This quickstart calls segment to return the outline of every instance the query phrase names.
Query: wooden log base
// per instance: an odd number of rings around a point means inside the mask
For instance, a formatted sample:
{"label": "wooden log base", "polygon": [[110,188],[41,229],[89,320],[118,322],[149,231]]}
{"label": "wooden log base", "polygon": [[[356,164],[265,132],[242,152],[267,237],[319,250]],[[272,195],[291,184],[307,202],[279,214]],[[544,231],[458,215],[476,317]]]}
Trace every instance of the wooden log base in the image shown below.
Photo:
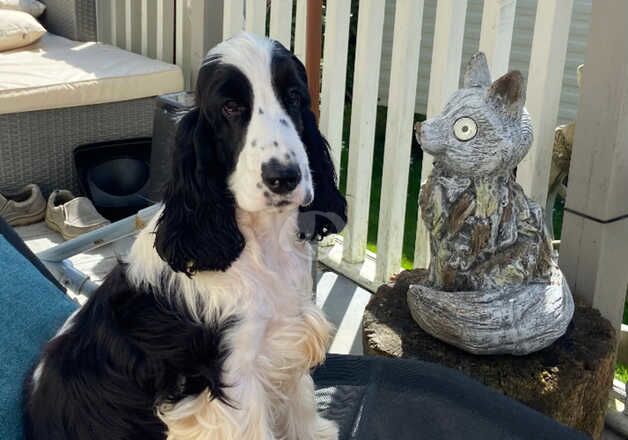
{"label": "wooden log base", "polygon": [[599,439],[604,425],[604,417],[613,377],[616,334],[609,322],[601,316],[598,311],[577,303],[573,319],[566,333],[551,346],[535,353],[524,356],[501,355],[475,356],[434,338],[422,330],[412,319],[406,301],[406,297],[409,286],[420,282],[425,276],[425,270],[403,271],[393,283],[381,286],[368,304],[364,314],[363,329],[364,346],[366,354],[419,359],[440,364],[457,370],[569,426],[584,432]]}

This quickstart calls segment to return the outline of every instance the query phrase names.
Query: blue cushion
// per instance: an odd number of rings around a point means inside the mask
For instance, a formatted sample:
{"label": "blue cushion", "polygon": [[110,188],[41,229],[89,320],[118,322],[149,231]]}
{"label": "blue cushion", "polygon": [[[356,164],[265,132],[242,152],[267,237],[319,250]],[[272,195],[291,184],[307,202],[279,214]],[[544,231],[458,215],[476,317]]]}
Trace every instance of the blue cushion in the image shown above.
{"label": "blue cushion", "polygon": [[0,439],[22,439],[22,389],[24,380],[36,361],[43,346],[56,332],[66,319],[78,306],[45,277],[1,235],[0,238],[0,415]]}

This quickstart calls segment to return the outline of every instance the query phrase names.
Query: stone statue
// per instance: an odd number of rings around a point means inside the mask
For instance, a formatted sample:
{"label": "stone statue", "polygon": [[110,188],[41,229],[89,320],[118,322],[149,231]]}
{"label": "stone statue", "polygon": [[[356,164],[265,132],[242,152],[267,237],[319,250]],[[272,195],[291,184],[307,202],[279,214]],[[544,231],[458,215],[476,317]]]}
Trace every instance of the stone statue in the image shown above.
{"label": "stone statue", "polygon": [[464,77],[464,86],[453,95],[440,115],[417,125],[417,137],[423,151],[435,157],[434,170],[421,189],[420,203],[422,216],[430,235],[431,257],[428,277],[424,283],[411,286],[408,292],[408,304],[414,320],[426,331],[436,337],[472,353],[483,354],[507,353],[521,355],[547,347],[564,334],[573,315],[574,303],[566,282],[555,261],[541,207],[526,196],[514,178],[514,170],[530,148],[533,136],[531,121],[525,107],[525,87],[521,72],[511,71],[492,83],[484,53],[476,53],[468,64]]}
{"label": "stone statue", "polygon": [[[553,229],[553,209],[558,196],[566,200],[566,184],[568,176],[575,131],[575,120],[556,127],[554,134],[554,138],[548,192],[548,197],[546,205],[546,221],[551,234],[552,240],[556,235]],[[578,87],[581,87],[583,70],[584,65],[579,65],[577,69],[577,81]]]}

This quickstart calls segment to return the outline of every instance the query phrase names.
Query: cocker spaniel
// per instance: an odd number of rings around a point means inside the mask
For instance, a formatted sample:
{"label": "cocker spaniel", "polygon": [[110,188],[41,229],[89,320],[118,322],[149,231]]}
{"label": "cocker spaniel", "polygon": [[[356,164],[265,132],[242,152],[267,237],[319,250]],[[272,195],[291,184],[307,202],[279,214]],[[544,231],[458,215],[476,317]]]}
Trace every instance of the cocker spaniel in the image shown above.
{"label": "cocker spaniel", "polygon": [[336,176],[327,145],[310,110],[305,68],[291,53],[275,41],[244,33],[215,46],[203,61],[196,86],[197,107],[179,120],[171,179],[165,190],[162,210],[139,234],[126,260],[113,271],[95,293],[47,345],[26,387],[26,430],[28,439],[112,439],[317,440],[338,438],[336,425],[317,414],[310,369],[324,360],[332,326],[312,301],[311,254],[309,241],[340,231],[346,222],[346,201],[336,187]]}

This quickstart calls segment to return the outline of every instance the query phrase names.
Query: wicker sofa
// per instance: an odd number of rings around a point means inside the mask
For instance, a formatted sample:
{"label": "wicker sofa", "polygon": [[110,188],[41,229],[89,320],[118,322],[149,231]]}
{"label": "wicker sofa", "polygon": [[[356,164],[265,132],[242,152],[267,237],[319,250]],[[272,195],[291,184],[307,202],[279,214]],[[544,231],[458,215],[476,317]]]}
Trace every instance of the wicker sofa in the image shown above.
{"label": "wicker sofa", "polygon": [[[46,194],[57,187],[77,191],[77,181],[72,161],[72,151],[77,145],[118,139],[151,136],[155,95],[182,90],[183,78],[179,68],[169,66],[177,70],[180,80],[174,79],[170,71],[170,81],[160,89],[153,87],[153,96],[134,97],[127,99],[121,97],[117,102],[95,102],[88,105],[71,104],[67,106],[52,105],[48,108],[46,103],[47,95],[39,101],[45,107],[32,111],[13,112],[12,106],[0,115],[0,191],[11,191],[27,183],[38,183]],[[96,0],[41,0],[48,7],[41,20],[52,40],[67,41],[58,36],[77,42],[96,41]],[[126,52],[125,56],[141,62],[141,58],[154,65],[159,62]],[[110,51],[125,52],[112,46],[91,44]],[[116,86],[109,84],[109,94],[117,92]],[[0,65],[0,88],[3,84],[3,72]]]}

